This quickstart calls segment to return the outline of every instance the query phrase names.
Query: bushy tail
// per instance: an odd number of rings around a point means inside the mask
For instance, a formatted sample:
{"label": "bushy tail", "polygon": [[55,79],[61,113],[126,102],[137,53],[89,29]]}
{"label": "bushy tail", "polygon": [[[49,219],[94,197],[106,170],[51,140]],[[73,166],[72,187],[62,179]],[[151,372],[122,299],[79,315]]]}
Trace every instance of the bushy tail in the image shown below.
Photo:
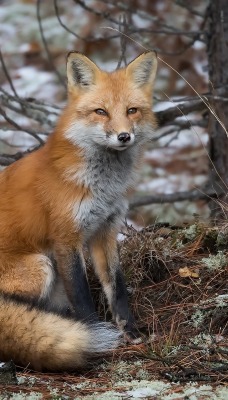
{"label": "bushy tail", "polygon": [[48,313],[32,307],[28,305],[19,303],[10,299],[0,298],[0,361],[7,361],[11,359],[18,365],[37,370],[41,370],[45,369],[55,371],[62,371],[73,370],[85,364],[86,360],[93,355],[113,349],[119,344],[120,333],[108,324],[99,322],[91,325],[71,320],[52,313]]}

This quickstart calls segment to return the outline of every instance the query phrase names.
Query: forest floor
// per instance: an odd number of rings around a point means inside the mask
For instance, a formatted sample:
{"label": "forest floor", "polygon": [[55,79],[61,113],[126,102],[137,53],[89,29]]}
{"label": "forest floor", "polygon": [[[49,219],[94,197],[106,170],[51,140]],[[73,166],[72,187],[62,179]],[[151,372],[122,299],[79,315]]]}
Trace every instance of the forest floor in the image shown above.
{"label": "forest floor", "polygon": [[[187,400],[216,399],[228,399],[228,393],[228,293],[227,289],[228,255],[228,225],[218,227],[207,226],[196,220],[194,224],[180,227],[166,224],[156,224],[138,231],[128,225],[123,232],[124,239],[120,243],[120,255],[128,286],[130,300],[143,340],[139,345],[122,345],[113,352],[94,362],[85,369],[72,374],[61,373],[57,374],[37,373],[27,369],[17,371],[17,384],[1,386],[0,399],[125,399],[183,399]],[[89,277],[92,290],[101,319],[110,319],[97,281],[90,270]]]}

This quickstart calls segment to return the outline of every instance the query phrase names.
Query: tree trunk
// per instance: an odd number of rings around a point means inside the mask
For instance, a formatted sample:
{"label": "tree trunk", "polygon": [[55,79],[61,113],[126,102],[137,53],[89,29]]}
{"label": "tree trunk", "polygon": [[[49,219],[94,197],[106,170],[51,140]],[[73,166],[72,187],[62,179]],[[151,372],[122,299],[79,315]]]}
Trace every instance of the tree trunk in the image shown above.
{"label": "tree trunk", "polygon": [[[210,0],[208,11],[208,26],[209,30],[207,47],[208,55],[210,88],[215,97],[218,90],[222,88],[224,91],[223,97],[228,98],[228,0]],[[219,201],[218,203],[212,200],[210,203],[211,215],[215,218],[223,218],[228,216],[228,206],[227,202],[228,186],[228,134],[214,116],[210,112],[209,123],[209,152],[211,160],[209,164],[209,181],[210,189],[214,189],[218,193]],[[228,102],[217,101],[213,101],[211,105],[217,116],[222,122],[228,132]],[[221,203],[222,207],[218,204]]]}

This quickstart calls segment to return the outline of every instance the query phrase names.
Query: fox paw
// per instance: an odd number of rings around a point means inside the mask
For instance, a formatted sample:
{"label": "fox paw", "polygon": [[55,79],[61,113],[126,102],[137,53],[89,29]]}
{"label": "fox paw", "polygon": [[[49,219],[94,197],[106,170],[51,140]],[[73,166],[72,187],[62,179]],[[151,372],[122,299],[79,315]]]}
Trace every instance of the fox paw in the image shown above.
{"label": "fox paw", "polygon": [[138,344],[142,343],[142,338],[139,331],[138,330],[135,325],[125,320],[120,320],[119,322],[118,320],[118,325],[119,329],[123,332],[123,336],[124,340],[125,343]]}

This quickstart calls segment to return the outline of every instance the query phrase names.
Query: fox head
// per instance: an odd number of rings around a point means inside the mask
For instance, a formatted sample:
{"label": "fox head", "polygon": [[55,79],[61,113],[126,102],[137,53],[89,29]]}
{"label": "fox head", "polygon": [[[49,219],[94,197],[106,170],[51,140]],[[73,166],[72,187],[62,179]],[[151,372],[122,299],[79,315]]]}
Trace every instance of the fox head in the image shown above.
{"label": "fox head", "polygon": [[124,151],[136,144],[142,144],[146,142],[151,135],[156,126],[155,118],[151,109],[152,105],[152,93],[157,66],[157,58],[154,52],[150,51],[142,54],[131,62],[125,67],[110,73],[101,70],[89,59],[84,55],[77,52],[73,52],[69,53],[67,61],[68,99],[68,105],[65,112],[67,123],[66,137],[73,143],[82,147],[90,146],[94,144],[113,150]]}

